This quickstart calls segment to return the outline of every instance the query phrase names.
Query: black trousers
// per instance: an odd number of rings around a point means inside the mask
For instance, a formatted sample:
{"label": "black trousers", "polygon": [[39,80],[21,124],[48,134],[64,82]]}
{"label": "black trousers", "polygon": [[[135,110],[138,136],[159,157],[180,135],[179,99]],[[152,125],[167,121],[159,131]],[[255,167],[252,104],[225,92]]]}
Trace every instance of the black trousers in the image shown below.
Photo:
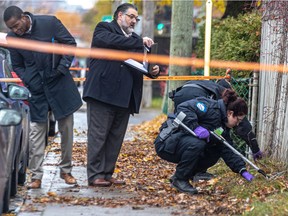
{"label": "black trousers", "polygon": [[115,166],[122,144],[126,131],[130,114],[129,108],[123,108],[111,105],[94,100],[90,99],[92,100],[87,101],[88,138],[87,157],[87,170],[88,182],[93,182],[95,179],[100,178],[110,179],[114,172]]}
{"label": "black trousers", "polygon": [[176,169],[175,175],[178,179],[187,180],[193,177],[197,172],[206,171],[210,167],[216,164],[220,157],[220,152],[216,145],[211,144],[206,142],[205,140],[201,140],[191,135],[181,135],[181,138],[177,144],[177,147],[174,154],[165,151],[165,145],[170,143],[161,142],[158,136],[154,142],[155,144],[155,148],[157,153],[159,157],[170,162],[177,164]]}

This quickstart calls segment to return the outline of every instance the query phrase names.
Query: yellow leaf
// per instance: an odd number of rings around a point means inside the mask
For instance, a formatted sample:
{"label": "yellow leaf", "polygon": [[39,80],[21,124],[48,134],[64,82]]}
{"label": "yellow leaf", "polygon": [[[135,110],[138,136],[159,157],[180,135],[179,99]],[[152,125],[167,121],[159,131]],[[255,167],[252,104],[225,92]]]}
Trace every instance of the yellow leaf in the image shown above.
{"label": "yellow leaf", "polygon": [[57,193],[55,192],[50,192],[52,191],[48,192],[47,191],[47,195],[51,197],[53,197],[57,196]]}
{"label": "yellow leaf", "polygon": [[120,173],[121,171],[121,170],[116,168],[114,171],[114,173]]}
{"label": "yellow leaf", "polygon": [[146,187],[150,190],[155,190],[155,188],[151,186]]}
{"label": "yellow leaf", "polygon": [[212,179],[207,182],[209,186],[210,185],[215,185],[218,181],[218,179],[216,178],[214,178]]}

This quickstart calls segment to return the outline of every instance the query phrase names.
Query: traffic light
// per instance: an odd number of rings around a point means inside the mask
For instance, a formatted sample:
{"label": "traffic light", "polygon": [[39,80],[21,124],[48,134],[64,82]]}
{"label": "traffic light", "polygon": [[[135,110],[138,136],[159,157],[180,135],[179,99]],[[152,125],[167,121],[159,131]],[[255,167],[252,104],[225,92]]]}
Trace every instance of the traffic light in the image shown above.
{"label": "traffic light", "polygon": [[163,23],[159,23],[157,26],[157,29],[158,31],[163,30],[165,25]]}
{"label": "traffic light", "polygon": [[163,33],[163,32],[165,25],[163,23],[159,23],[158,25],[157,23],[157,30],[159,35],[162,35]]}
{"label": "traffic light", "polygon": [[170,33],[171,22],[169,21],[161,21],[163,22],[159,22],[156,26],[156,31],[158,32],[155,32],[159,35],[169,35]]}

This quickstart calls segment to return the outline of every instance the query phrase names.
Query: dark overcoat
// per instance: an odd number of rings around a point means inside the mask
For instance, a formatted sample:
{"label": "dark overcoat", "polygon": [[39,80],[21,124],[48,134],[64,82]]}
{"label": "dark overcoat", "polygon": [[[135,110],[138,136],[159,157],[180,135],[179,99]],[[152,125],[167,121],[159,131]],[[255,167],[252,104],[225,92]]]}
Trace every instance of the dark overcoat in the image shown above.
{"label": "dark overcoat", "polygon": [[[29,100],[29,102],[31,113],[31,120],[34,122],[46,122],[47,118],[48,110],[52,110],[57,121],[73,113],[81,107],[82,103],[81,97],[77,88],[69,71],[69,68],[73,59],[73,56],[61,55],[55,55],[47,53],[43,53],[22,49],[10,48],[12,64],[13,69],[22,80],[25,85],[30,91],[32,96]],[[51,43],[51,45],[55,42],[68,45],[76,46],[75,40],[61,22],[55,16],[39,15],[33,15],[30,13],[24,12],[32,18],[32,27],[31,31],[21,36],[16,35],[12,32],[8,33],[7,40],[9,44],[9,37],[17,37],[25,39],[34,40]]]}
{"label": "dark overcoat", "polygon": [[[89,72],[87,73],[86,80],[84,85],[83,98],[85,100],[93,99],[112,105],[125,108],[130,108],[132,114],[135,113],[139,113],[140,106],[142,97],[143,75],[142,73],[124,64],[123,61],[119,61],[102,59],[90,59],[90,63]],[[100,22],[96,27],[93,36],[92,45],[91,43],[92,48],[101,48],[119,50],[133,52],[144,52],[143,39],[134,32],[130,37],[125,37],[125,36],[117,22],[115,20],[110,23],[106,22]],[[155,78],[148,74],[147,77]]]}

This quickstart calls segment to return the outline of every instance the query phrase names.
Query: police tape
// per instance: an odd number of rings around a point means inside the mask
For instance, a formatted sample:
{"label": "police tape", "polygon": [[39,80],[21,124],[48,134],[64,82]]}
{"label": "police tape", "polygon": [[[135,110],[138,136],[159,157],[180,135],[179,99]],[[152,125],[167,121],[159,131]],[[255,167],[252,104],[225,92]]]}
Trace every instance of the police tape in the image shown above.
{"label": "police tape", "polygon": [[148,81],[168,81],[172,80],[171,81],[175,80],[179,81],[190,80],[213,80],[222,79],[225,77],[221,76],[159,76],[159,77],[155,79],[147,78],[149,77],[144,77],[145,82],[146,81],[150,80]]}
{"label": "police tape", "polygon": [[[42,42],[18,38],[8,38],[7,41],[3,42],[0,41],[0,45],[4,47],[10,47],[33,51],[39,52],[71,55],[79,57],[87,57],[100,59],[117,60],[122,61],[131,58],[140,62],[143,61],[143,53],[134,53],[125,51],[113,50],[109,49],[91,48],[79,48],[72,46],[61,44],[51,44],[51,42]],[[166,65],[191,66],[198,68],[203,68],[207,64],[211,68],[223,68],[221,69],[231,68],[232,70],[236,70],[276,72],[287,73],[288,71],[288,67],[285,65],[262,64],[253,62],[242,62],[230,61],[212,60],[205,64],[204,60],[195,58],[187,57],[182,57],[162,55],[153,55],[151,54],[147,56],[150,63],[154,63]]]}
{"label": "police tape", "polygon": [[69,70],[72,71],[77,71],[82,70],[89,71],[89,68],[77,67],[70,67]]}
{"label": "police tape", "polygon": [[[147,78],[149,77],[144,77],[144,81],[179,81],[196,80],[216,80],[226,78],[222,76],[159,76],[159,77],[155,79]],[[20,83],[23,81],[19,78],[0,78],[0,82],[15,83]],[[73,79],[75,82],[84,81],[87,79],[85,78],[73,78]]]}

